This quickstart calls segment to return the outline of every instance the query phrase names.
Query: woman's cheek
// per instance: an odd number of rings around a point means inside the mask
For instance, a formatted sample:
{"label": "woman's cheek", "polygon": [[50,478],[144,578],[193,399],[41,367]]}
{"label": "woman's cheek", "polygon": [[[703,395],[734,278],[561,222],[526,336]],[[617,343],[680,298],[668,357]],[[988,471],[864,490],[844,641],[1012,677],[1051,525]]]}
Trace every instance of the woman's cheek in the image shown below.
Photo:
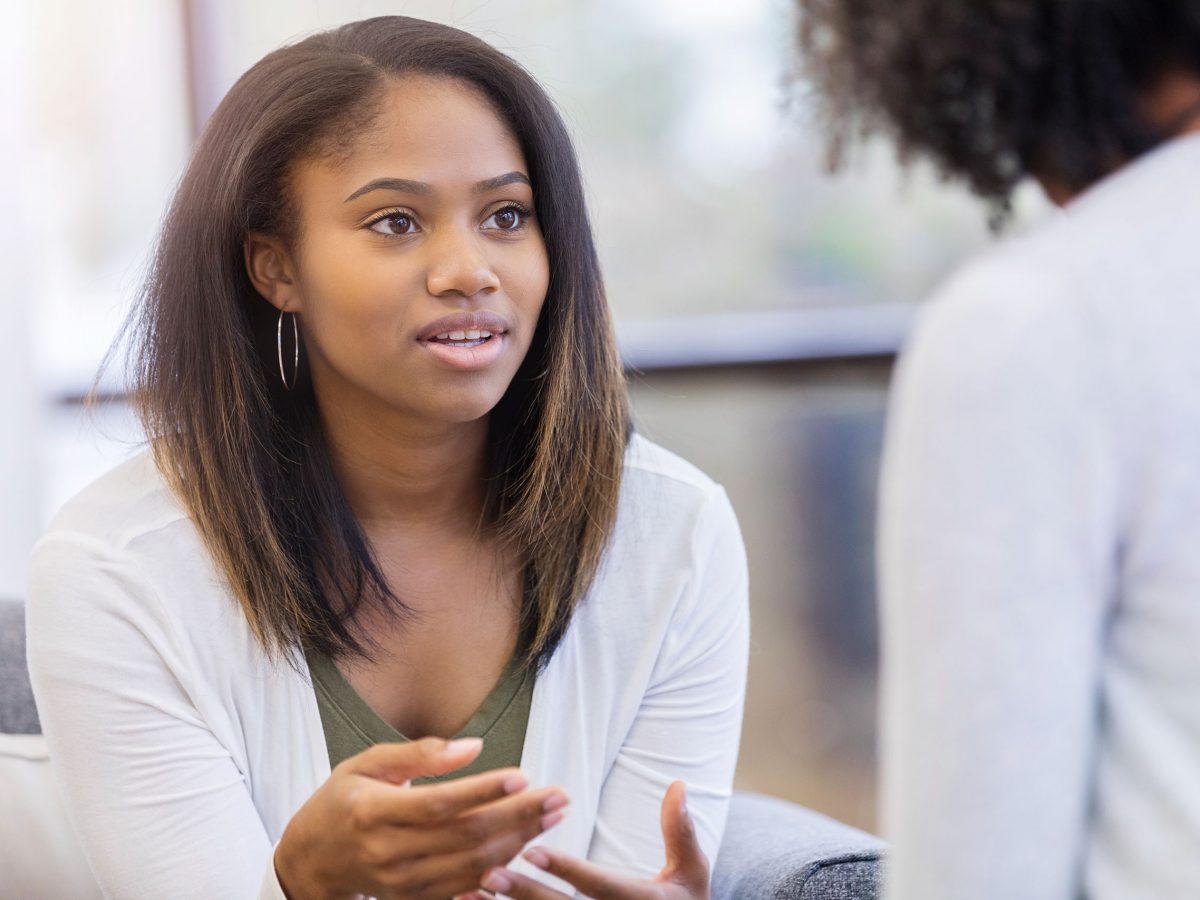
{"label": "woman's cheek", "polygon": [[390,330],[381,311],[357,305],[342,304],[337,307],[324,307],[313,323],[308,337],[331,366],[346,373],[370,371],[378,367],[386,353],[385,341],[389,339]]}

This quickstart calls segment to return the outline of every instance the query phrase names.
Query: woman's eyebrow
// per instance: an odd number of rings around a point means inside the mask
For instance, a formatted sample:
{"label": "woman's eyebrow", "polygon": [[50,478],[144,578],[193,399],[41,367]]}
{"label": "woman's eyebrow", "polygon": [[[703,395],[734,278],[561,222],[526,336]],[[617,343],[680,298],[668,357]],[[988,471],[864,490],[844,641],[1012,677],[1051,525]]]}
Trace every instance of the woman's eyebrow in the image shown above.
{"label": "woman's eyebrow", "polygon": [[528,177],[520,172],[512,171],[505,174],[479,182],[474,187],[474,193],[484,193],[514,183],[522,183],[528,186],[532,187],[531,183]]}
{"label": "woman's eyebrow", "polygon": [[[344,202],[350,202],[370,192],[377,190],[392,190],[410,194],[427,195],[433,193],[434,187],[427,183],[409,179],[395,178],[378,178],[367,183],[348,196]],[[474,193],[484,193],[514,183],[521,183],[531,186],[529,178],[521,172],[513,171],[481,181],[473,186]]]}

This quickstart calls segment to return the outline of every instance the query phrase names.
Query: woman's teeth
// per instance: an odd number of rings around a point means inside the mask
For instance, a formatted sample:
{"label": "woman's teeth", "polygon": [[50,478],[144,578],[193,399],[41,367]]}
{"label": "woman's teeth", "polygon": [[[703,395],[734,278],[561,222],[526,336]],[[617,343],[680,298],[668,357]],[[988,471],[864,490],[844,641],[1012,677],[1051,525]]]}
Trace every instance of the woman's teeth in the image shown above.
{"label": "woman's teeth", "polygon": [[450,341],[462,341],[466,340],[471,341],[490,338],[492,334],[491,332],[476,330],[470,330],[468,331],[457,331],[440,334],[435,336],[435,340]]}

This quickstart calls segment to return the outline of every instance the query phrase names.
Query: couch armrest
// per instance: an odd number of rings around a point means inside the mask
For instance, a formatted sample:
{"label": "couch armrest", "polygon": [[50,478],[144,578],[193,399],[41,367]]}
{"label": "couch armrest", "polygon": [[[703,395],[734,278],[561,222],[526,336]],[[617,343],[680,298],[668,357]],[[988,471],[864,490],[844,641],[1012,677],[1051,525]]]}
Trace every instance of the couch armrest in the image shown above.
{"label": "couch armrest", "polygon": [[735,792],[718,858],[714,867],[712,897],[719,900],[877,900],[881,886],[881,863],[885,844],[875,837],[800,806],[782,800],[744,792]]}
{"label": "couch armrest", "polygon": [[0,598],[0,734],[38,734],[41,730],[27,669],[24,621],[24,605],[22,601],[9,598]]}

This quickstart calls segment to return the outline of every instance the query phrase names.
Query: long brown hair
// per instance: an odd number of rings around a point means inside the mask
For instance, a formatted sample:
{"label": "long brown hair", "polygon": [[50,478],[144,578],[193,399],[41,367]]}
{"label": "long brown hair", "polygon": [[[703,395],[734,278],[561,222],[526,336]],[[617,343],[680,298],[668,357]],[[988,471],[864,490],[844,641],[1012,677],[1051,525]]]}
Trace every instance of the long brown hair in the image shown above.
{"label": "long brown hair", "polygon": [[302,378],[290,393],[281,387],[276,356],[276,310],[254,290],[244,267],[243,239],[251,229],[291,237],[293,217],[285,180],[294,161],[344,152],[374,117],[387,79],[413,72],[458,79],[481,91],[515,133],[527,161],[550,266],[548,292],[528,355],[489,420],[486,525],[519,552],[526,573],[516,649],[525,665],[540,667],[549,659],[594,577],[616,518],[623,455],[631,430],[626,393],[586,209],[578,163],[566,130],[549,97],[521,66],[480,40],[448,26],[394,15],[357,22],[306,38],[267,55],[240,78],[208,121],[170,205],[147,279],[121,339],[133,338],[131,389],[158,467],[186,507],[267,656],[299,662],[289,651],[306,645],[330,656],[370,655],[374,642],[351,625],[354,611],[368,598],[380,598],[400,618],[412,612],[391,590],[334,474],[309,380]]}

